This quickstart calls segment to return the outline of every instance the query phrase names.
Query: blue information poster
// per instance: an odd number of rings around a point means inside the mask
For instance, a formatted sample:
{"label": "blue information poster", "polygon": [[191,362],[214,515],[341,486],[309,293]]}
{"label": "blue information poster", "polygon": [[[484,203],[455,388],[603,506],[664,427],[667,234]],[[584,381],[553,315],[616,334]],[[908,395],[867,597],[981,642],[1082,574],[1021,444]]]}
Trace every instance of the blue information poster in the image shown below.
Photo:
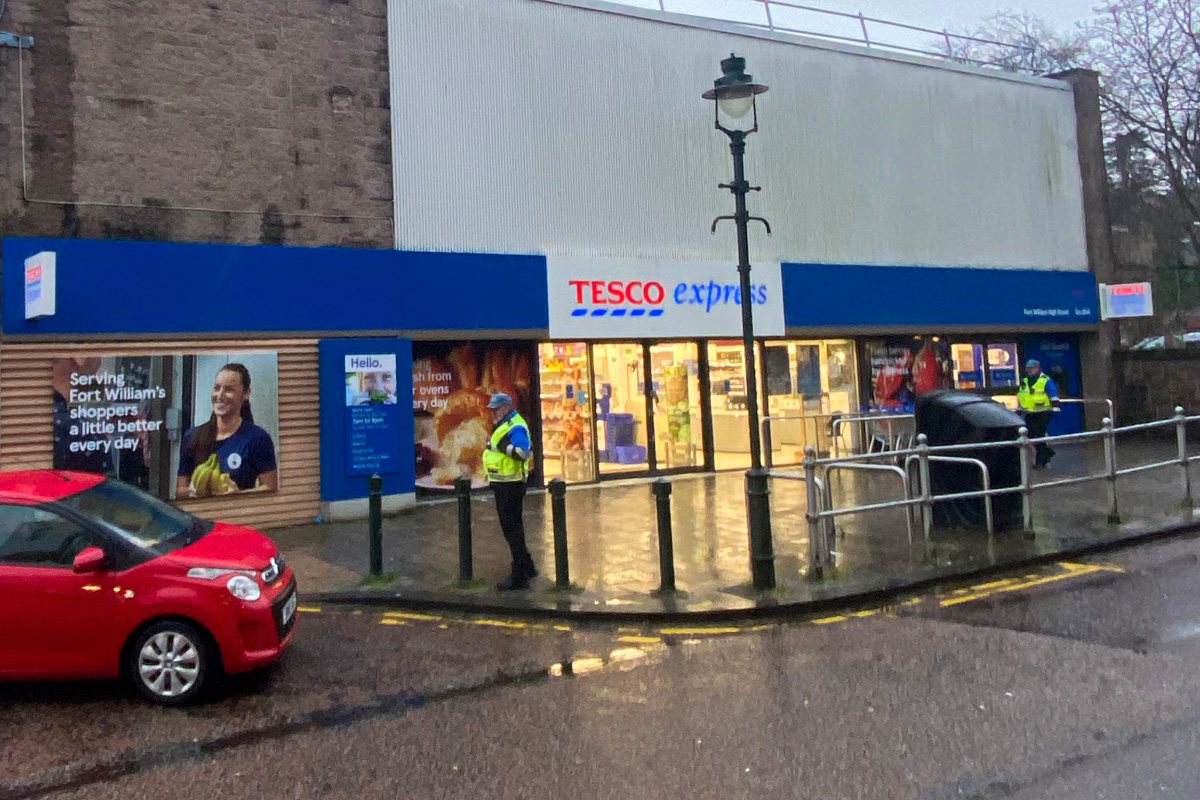
{"label": "blue information poster", "polygon": [[345,355],[346,405],[345,412],[347,460],[347,474],[354,475],[395,472],[399,467],[399,406],[397,402],[396,355],[386,354]]}

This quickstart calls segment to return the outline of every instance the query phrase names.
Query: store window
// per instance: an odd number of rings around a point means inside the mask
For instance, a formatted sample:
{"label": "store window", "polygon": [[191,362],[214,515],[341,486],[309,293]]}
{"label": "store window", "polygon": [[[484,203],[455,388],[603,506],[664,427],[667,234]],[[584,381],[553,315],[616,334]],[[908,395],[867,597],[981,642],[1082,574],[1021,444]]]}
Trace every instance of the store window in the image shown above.
{"label": "store window", "polygon": [[699,372],[699,346],[693,342],[655,344],[650,347],[650,358],[653,392],[655,451],[658,470],[690,468],[704,465],[702,411]]}
{"label": "store window", "polygon": [[940,389],[954,388],[955,384],[954,359],[950,344],[940,336],[914,336],[867,341],[866,348],[871,370],[871,397],[867,410],[887,412],[910,412],[914,409],[916,396]]}
{"label": "store window", "polygon": [[987,347],[989,372],[988,377],[989,388],[1002,388],[1018,386],[1020,373],[1016,342],[1008,343],[989,344]]}
{"label": "store window", "polygon": [[646,393],[644,351],[642,343],[595,343],[592,348],[595,389],[596,444],[601,475],[643,471],[649,469],[647,438]]}
{"label": "store window", "polygon": [[[751,465],[750,451],[748,401],[747,394],[748,381],[745,367],[744,344],[739,340],[716,340],[708,342],[709,375],[710,379],[714,461],[715,470],[747,468]],[[755,345],[757,375],[764,376],[761,345]],[[760,389],[760,398],[765,396]]]}
{"label": "store window", "polygon": [[916,396],[938,389],[951,388],[1003,395],[1018,386],[1021,374],[1017,344],[1011,341],[956,341],[951,343],[941,336],[918,336],[869,341],[865,345],[871,365],[871,396],[869,411],[912,411]]}
{"label": "store window", "polygon": [[774,465],[800,463],[807,446],[812,445],[822,454],[830,451],[829,420],[832,414],[850,412],[858,409],[855,347],[850,340],[770,342],[762,348],[767,392],[766,410],[770,417],[769,440]]}
{"label": "store window", "polygon": [[539,346],[540,372],[540,401],[542,418],[544,473],[548,480],[559,476],[569,483],[595,480],[592,441],[592,411],[588,351],[586,343],[547,343]]}
{"label": "store window", "polygon": [[[416,453],[416,486],[420,496],[452,492],[456,478],[469,477],[475,488],[487,487],[487,479],[483,464],[483,453],[492,434],[493,424],[487,405],[491,394],[501,392],[510,395],[531,428],[531,436],[536,443],[539,434],[539,415],[534,400],[533,363],[536,355],[532,344],[520,342],[418,342],[413,343],[413,368]],[[534,483],[538,480],[535,466]]]}

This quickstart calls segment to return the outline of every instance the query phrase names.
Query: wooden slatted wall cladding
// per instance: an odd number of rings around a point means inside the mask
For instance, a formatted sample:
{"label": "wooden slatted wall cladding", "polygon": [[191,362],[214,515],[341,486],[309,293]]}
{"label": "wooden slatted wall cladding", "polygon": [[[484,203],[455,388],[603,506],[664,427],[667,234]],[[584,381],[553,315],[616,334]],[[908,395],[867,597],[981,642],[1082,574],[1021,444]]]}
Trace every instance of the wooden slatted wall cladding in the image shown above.
{"label": "wooden slatted wall cladding", "polygon": [[286,340],[226,341],[194,341],[163,342],[7,343],[0,347],[0,469],[52,468],[52,359],[60,357],[183,355],[237,351],[275,351],[278,356],[278,393],[279,433],[276,443],[280,482],[278,493],[257,493],[244,499],[236,497],[181,501],[179,506],[202,516],[263,528],[311,522],[319,515],[320,498],[318,357],[316,340]]}

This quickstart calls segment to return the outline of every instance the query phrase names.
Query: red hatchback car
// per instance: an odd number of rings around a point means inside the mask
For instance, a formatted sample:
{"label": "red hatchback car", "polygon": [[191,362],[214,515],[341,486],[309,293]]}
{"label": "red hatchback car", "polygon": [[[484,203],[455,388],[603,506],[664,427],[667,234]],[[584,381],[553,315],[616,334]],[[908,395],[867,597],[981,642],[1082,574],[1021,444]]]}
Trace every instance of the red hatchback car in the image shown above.
{"label": "red hatchback car", "polygon": [[181,705],[195,699],[223,675],[265,667],[279,657],[293,637],[298,614],[295,577],[270,539],[254,530],[195,517],[126,484],[95,475],[44,470],[0,473],[0,679],[15,680],[125,678],[145,698],[164,705]]}

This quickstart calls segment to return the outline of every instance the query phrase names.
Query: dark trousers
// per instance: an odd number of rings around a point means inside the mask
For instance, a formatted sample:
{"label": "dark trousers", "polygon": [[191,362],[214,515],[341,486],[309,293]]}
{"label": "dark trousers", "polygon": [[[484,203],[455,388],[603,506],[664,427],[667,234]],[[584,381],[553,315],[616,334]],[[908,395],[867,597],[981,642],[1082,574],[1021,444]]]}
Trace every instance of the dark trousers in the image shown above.
{"label": "dark trousers", "polygon": [[[1049,425],[1053,418],[1053,411],[1042,411],[1040,412],[1028,412],[1025,417],[1030,438],[1040,438],[1046,436]],[[1036,448],[1036,459],[1035,464],[1040,466],[1048,464],[1056,452],[1045,443],[1037,443]]]}
{"label": "dark trousers", "polygon": [[495,498],[498,515],[503,534],[512,554],[512,575],[518,579],[532,577],[534,570],[533,560],[526,546],[526,540],[523,522],[523,503],[526,492],[526,484],[523,480],[512,482],[492,482],[491,487]]}

